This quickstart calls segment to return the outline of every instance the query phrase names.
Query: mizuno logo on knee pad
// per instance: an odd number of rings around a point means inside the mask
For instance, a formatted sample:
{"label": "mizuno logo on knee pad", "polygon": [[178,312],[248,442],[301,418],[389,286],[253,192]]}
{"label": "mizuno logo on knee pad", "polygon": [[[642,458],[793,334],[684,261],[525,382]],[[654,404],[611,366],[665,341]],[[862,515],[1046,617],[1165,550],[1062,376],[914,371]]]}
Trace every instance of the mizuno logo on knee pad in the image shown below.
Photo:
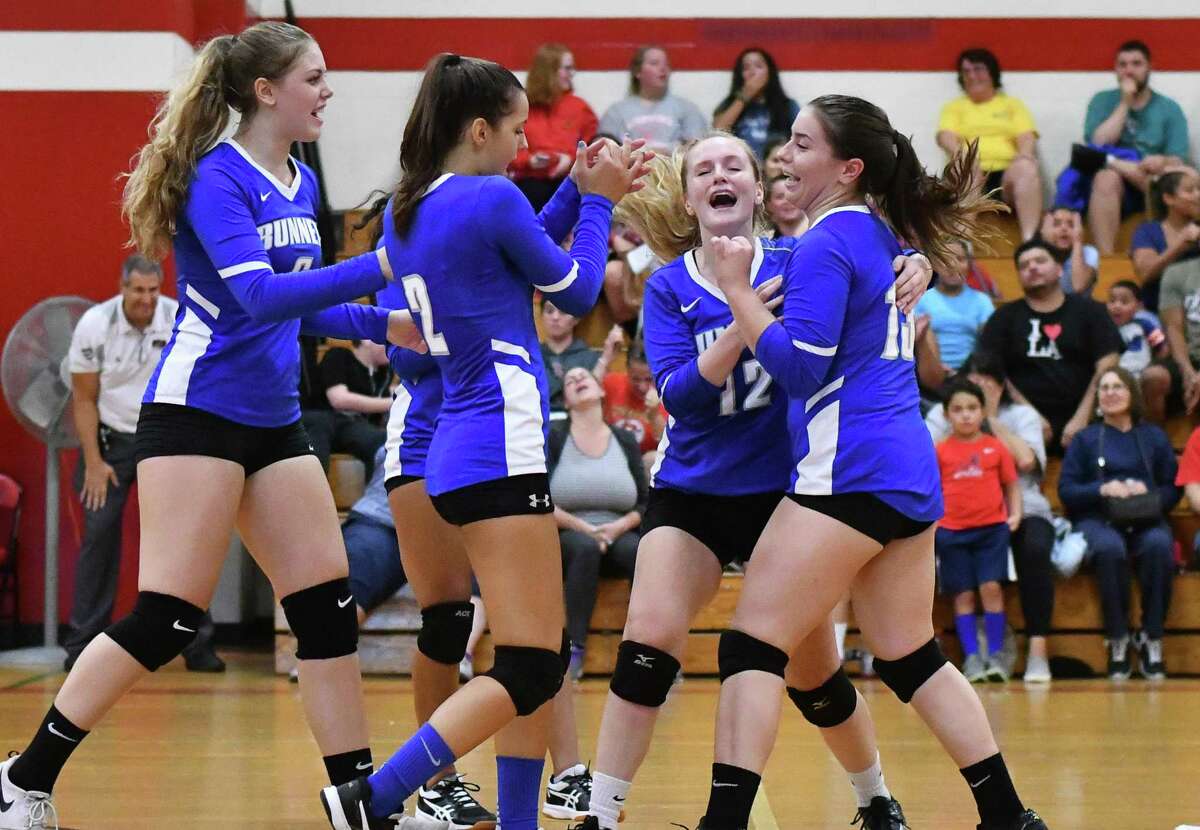
{"label": "mizuno logo on knee pad", "polygon": [[639,653],[634,660],[634,665],[635,665],[649,669],[653,669],[655,657]]}

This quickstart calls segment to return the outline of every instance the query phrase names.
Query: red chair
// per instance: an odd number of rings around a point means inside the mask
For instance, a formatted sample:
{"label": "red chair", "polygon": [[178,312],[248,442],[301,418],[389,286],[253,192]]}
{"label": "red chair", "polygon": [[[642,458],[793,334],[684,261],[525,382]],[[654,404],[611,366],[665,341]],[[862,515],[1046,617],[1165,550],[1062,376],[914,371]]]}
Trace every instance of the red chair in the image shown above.
{"label": "red chair", "polygon": [[[0,474],[0,620],[8,620],[9,636],[0,638],[0,642],[14,643],[18,636],[19,614],[19,584],[17,570],[18,546],[18,533],[20,520],[22,489],[18,483],[7,475]],[[5,614],[5,595],[11,598],[7,604],[11,611]]]}

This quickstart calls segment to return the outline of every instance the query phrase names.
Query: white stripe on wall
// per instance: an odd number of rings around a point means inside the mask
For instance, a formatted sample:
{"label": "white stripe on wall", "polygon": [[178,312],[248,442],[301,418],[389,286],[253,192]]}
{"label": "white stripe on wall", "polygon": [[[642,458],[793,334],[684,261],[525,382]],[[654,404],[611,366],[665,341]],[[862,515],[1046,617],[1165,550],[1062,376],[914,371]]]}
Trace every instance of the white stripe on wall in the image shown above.
{"label": "white stripe on wall", "polygon": [[192,47],[175,32],[30,32],[0,31],[0,90],[41,91],[160,91],[169,89],[178,74],[187,68],[193,55]]}

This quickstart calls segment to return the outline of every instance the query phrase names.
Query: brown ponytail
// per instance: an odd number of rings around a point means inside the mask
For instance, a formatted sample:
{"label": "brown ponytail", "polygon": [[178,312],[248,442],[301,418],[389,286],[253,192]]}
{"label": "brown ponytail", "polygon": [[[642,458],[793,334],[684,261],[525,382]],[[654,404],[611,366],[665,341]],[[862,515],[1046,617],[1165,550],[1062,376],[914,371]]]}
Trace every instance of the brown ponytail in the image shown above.
{"label": "brown ponytail", "polygon": [[393,218],[397,234],[403,236],[409,229],[419,201],[427,189],[441,174],[446,157],[458,144],[466,127],[478,117],[494,126],[512,110],[515,97],[523,88],[514,74],[497,63],[442,52],[430,60],[403,134],[400,156],[402,175],[393,197]]}
{"label": "brown ponytail", "polygon": [[213,146],[229,124],[231,108],[240,113],[243,121],[252,117],[258,105],[253,85],[257,78],[279,79],[312,40],[306,32],[290,24],[267,22],[250,27],[237,36],[221,35],[207,42],[196,57],[186,77],[165,96],[148,128],[149,140],[136,154],[132,171],[126,175],[121,212],[130,226],[130,245],[157,260],[168,253],[179,212],[186,198],[187,188],[199,158]]}
{"label": "brown ponytail", "polygon": [[926,253],[935,264],[949,261],[953,246],[960,237],[982,243],[997,234],[983,223],[983,214],[1009,210],[1003,204],[986,197],[975,184],[974,173],[978,151],[977,142],[972,142],[949,162],[940,177],[927,175],[908,138],[892,128],[885,112],[874,104],[852,96],[826,95],[808,103],[821,123],[835,155],[842,159],[859,158],[864,166],[859,182],[860,192],[872,197],[879,210],[906,242]]}

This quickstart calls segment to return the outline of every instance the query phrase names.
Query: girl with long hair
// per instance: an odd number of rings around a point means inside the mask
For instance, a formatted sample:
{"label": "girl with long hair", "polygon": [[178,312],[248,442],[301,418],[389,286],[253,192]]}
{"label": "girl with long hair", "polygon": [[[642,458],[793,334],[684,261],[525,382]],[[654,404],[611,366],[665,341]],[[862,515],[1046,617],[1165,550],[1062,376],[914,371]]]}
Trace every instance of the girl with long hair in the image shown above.
{"label": "girl with long hair", "polygon": [[772,56],[761,47],[750,47],[740,53],[734,63],[729,94],[718,104],[713,117],[714,128],[728,131],[746,141],[760,160],[765,160],[768,143],[787,136],[792,122],[800,109],[799,104],[785,93],[777,66]]}

